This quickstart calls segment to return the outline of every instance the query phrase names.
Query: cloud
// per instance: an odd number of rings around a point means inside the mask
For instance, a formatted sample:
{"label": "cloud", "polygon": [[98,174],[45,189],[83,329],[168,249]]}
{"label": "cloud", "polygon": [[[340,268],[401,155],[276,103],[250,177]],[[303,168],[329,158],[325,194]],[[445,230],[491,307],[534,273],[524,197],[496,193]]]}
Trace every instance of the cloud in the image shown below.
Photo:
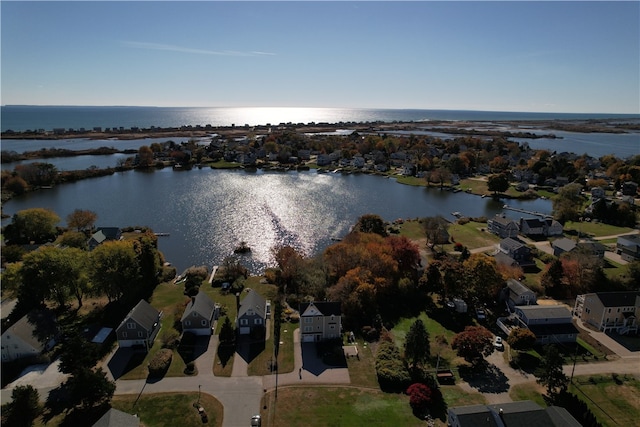
{"label": "cloud", "polygon": [[123,44],[129,47],[138,49],[155,50],[202,55],[227,56],[246,57],[269,56],[277,55],[275,53],[256,51],[246,51],[248,52],[227,50],[221,51],[191,48],[179,46],[163,44],[144,42],[128,41],[124,41]]}

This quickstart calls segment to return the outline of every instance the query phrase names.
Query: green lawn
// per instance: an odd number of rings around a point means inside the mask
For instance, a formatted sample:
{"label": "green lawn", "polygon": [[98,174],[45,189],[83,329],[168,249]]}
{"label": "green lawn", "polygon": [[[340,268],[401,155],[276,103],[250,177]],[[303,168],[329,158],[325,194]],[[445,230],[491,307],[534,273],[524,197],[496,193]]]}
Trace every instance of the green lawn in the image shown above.
{"label": "green lawn", "polygon": [[530,383],[518,384],[512,386],[509,391],[509,395],[513,401],[531,400],[543,407],[547,406],[545,400],[544,402],[543,394],[545,391],[543,387],[534,382]]}
{"label": "green lawn", "polygon": [[[288,323],[281,323],[281,334],[280,339],[282,343],[279,347],[278,364],[278,373],[284,373],[292,372],[294,368],[294,343],[293,336],[294,330],[298,328],[298,324]],[[271,374],[270,366],[273,359],[274,343],[274,335],[272,330],[269,338],[265,343],[265,347],[263,351],[254,358],[248,365],[248,375],[253,376],[262,376]]]}
{"label": "green lawn", "polygon": [[[265,421],[264,425],[273,426],[340,426],[425,426],[424,422],[416,418],[412,413],[407,396],[403,394],[389,394],[374,390],[363,390],[355,388],[339,387],[290,387],[279,389],[276,402],[273,391],[267,393],[263,399],[264,404],[261,413]],[[310,404],[300,404],[306,401]]]}
{"label": "green lawn", "polygon": [[[463,225],[455,223],[449,226],[448,231],[455,242],[458,242],[471,249],[495,245],[500,241],[499,237],[487,231],[487,223],[475,222],[471,221]],[[401,235],[413,240],[425,239],[425,233],[420,222],[413,220],[405,222],[397,227]],[[454,249],[454,244],[444,245],[444,250],[451,251]]]}
{"label": "green lawn", "polygon": [[569,391],[575,394],[584,401],[602,425],[606,427],[613,426],[637,425],[640,414],[640,407],[638,399],[640,395],[640,380],[630,376],[604,376],[582,376],[574,378],[574,384],[570,386]]}
{"label": "green lawn", "polygon": [[564,227],[565,233],[570,232],[578,232],[582,235],[588,235],[592,237],[600,237],[630,233],[634,231],[632,228],[623,227],[619,227],[598,222],[567,222]]}
{"label": "green lawn", "polygon": [[[193,404],[198,401],[198,392],[191,393],[176,393],[144,394],[136,403],[137,395],[129,395],[115,396],[112,400],[112,407],[128,413],[137,414],[146,427],[190,426],[195,427],[204,425]],[[201,393],[199,403],[205,410],[209,420],[206,425],[218,427],[222,426],[223,416],[223,405],[211,395]]]}
{"label": "green lawn", "polygon": [[358,353],[359,358],[351,357],[347,358],[347,366],[348,366],[351,385],[361,387],[379,389],[379,386],[375,369],[375,356],[374,351],[371,345],[362,339],[357,339]]}

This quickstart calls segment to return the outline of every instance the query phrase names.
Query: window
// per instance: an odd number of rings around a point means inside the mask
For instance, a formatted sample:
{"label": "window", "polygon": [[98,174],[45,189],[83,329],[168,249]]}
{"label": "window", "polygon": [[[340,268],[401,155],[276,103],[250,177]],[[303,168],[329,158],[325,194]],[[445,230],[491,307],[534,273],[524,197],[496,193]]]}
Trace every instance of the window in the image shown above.
{"label": "window", "polygon": [[127,338],[127,332],[122,332],[122,336],[123,338]]}
{"label": "window", "polygon": [[205,320],[201,320],[201,325],[203,326],[207,326],[207,321]]}
{"label": "window", "polygon": [[185,326],[191,326],[191,322],[190,320],[186,320],[185,322]]}
{"label": "window", "polygon": [[335,330],[335,325],[330,325],[330,329],[333,330]]}
{"label": "window", "polygon": [[261,318],[257,318],[254,320],[254,324],[257,325],[261,325],[263,323]]}
{"label": "window", "polygon": [[143,333],[142,331],[138,331],[138,337],[141,338],[143,337]]}
{"label": "window", "polygon": [[313,323],[313,318],[309,317],[305,317],[304,319],[304,323]]}
{"label": "window", "polygon": [[312,326],[305,326],[304,328],[304,332],[312,332],[313,329]]}
{"label": "window", "polygon": [[240,321],[240,325],[246,326],[247,324],[248,326],[248,319],[241,319]]}
{"label": "window", "polygon": [[127,325],[127,329],[136,329],[136,325],[135,322],[128,322]]}

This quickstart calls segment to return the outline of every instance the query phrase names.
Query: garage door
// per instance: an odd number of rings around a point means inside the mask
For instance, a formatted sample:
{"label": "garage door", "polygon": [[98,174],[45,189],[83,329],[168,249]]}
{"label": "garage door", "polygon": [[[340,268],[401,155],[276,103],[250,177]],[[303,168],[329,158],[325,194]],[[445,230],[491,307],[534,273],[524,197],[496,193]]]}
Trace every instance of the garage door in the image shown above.
{"label": "garage door", "polygon": [[314,336],[312,335],[303,335],[302,338],[302,342],[314,342]]}
{"label": "garage door", "polygon": [[248,327],[240,327],[239,333],[243,335],[248,334],[250,334],[250,328]]}

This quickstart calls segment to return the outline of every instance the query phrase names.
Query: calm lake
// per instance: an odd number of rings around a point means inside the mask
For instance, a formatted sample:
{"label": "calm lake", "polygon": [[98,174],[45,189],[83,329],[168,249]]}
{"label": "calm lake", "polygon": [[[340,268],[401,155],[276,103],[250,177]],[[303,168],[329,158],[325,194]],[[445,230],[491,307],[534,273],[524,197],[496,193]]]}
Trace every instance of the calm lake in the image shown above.
{"label": "calm lake", "polygon": [[[20,210],[36,207],[50,208],[63,219],[76,208],[94,211],[98,214],[97,226],[150,226],[155,232],[170,233],[169,237],[159,237],[159,245],[167,260],[176,266],[179,272],[192,265],[219,265],[240,241],[246,241],[253,250],[242,258],[242,263],[257,274],[272,263],[270,249],[279,244],[291,245],[308,255],[316,254],[347,233],[359,216],[370,213],[377,214],[387,220],[441,215],[453,221],[452,212],[458,211],[467,216],[492,216],[503,211],[504,202],[476,196],[398,184],[395,180],[369,175],[318,174],[314,171],[296,172],[253,172],[218,170],[208,168],[178,171],[167,168],[151,172],[131,171],[59,186],[10,200],[2,206],[5,214],[12,215]],[[509,201],[508,205],[550,214],[552,204],[547,200]],[[515,218],[522,215],[512,212]]]}

